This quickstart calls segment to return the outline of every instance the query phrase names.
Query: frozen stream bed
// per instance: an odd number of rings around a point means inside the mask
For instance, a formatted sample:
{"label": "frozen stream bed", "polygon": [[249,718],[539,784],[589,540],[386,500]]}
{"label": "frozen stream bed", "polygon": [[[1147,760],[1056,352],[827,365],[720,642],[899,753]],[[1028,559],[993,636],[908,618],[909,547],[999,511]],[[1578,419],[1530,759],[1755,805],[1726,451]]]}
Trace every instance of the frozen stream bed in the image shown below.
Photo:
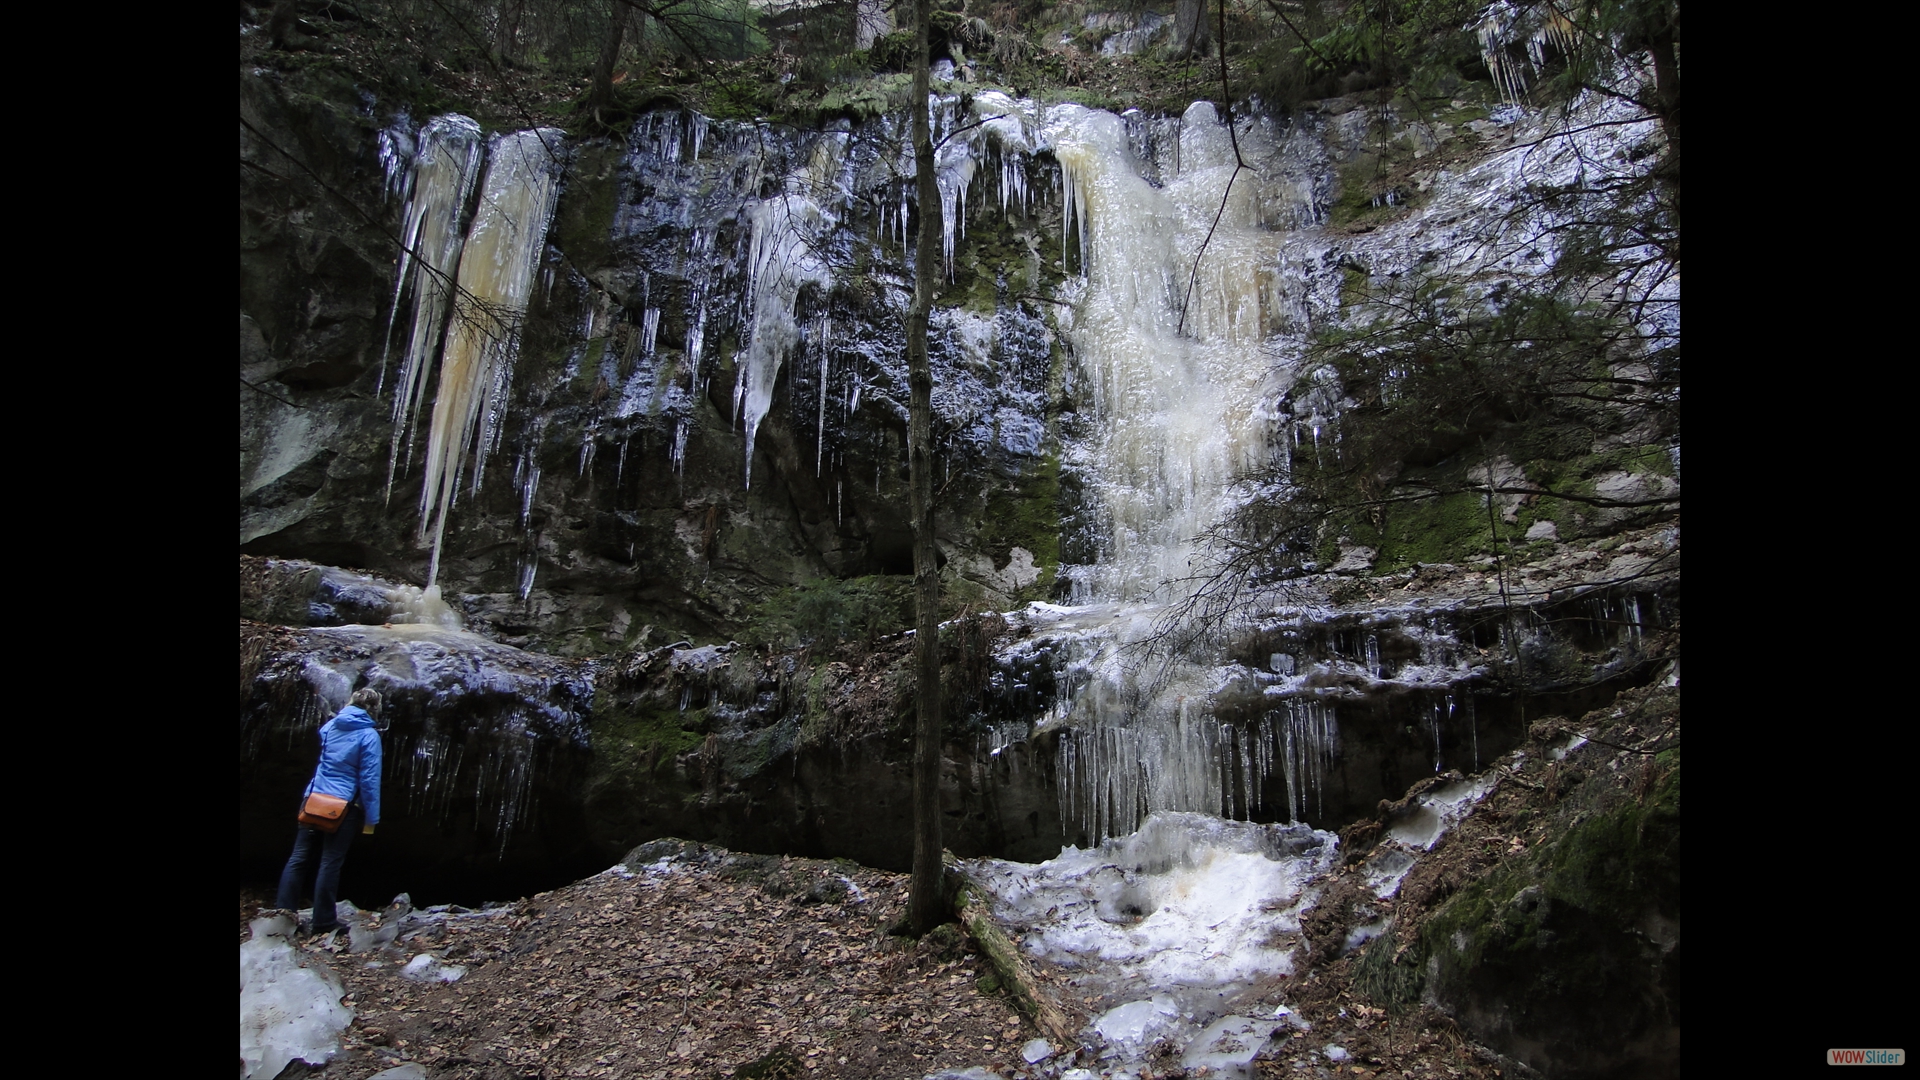
{"label": "frozen stream bed", "polygon": [[1051,977],[1064,1004],[1091,1018],[1072,1066],[1059,1058],[1026,1059],[1042,1075],[1116,1078],[1134,1075],[1158,1045],[1173,1049],[1188,1067],[1207,1065],[1223,1076],[1241,1075],[1284,1017],[1276,1019],[1276,995],[1295,968],[1301,913],[1315,901],[1313,883],[1334,865],[1338,837],[1300,824],[1268,825],[1228,821],[1192,812],[1154,813],[1137,832],[1086,850],[1071,847],[1042,864],[1023,864],[989,859],[964,862],[965,872],[989,895],[992,914]]}

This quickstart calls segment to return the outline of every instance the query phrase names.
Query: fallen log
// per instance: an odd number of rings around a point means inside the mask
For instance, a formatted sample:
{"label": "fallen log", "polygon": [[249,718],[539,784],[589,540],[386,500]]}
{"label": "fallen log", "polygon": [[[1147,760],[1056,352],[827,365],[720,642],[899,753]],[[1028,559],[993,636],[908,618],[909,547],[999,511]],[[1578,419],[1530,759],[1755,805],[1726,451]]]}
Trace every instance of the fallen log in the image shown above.
{"label": "fallen log", "polygon": [[946,865],[954,913],[992,963],[1012,999],[1046,1036],[1064,1046],[1075,1046],[1084,1021],[1062,1007],[1043,987],[1046,977],[1031,964],[1008,934],[991,919],[983,892],[959,870],[951,854],[947,852]]}

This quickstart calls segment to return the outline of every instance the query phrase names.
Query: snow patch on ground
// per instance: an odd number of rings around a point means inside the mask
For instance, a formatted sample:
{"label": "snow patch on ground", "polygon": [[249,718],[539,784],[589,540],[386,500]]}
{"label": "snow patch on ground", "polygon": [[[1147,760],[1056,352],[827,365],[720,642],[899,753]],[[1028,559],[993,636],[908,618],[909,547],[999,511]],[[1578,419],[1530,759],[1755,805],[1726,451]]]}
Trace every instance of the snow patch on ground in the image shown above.
{"label": "snow patch on ground", "polygon": [[430,954],[422,953],[414,957],[401,971],[401,976],[414,981],[427,982],[437,981],[448,983],[456,981],[467,973],[468,968],[462,965],[444,964]]}

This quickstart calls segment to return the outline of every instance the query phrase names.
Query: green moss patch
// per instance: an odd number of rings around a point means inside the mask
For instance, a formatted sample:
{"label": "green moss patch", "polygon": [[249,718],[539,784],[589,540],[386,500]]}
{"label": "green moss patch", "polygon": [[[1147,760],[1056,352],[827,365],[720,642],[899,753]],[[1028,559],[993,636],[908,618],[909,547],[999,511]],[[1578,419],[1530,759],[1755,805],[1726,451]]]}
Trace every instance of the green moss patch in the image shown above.
{"label": "green moss patch", "polygon": [[797,587],[775,591],[759,604],[749,617],[743,634],[749,643],[783,648],[851,641],[870,642],[913,626],[912,577],[905,575],[875,575],[841,580],[821,577]]}
{"label": "green moss patch", "polygon": [[1376,568],[1379,573],[1389,573],[1419,563],[1443,563],[1463,561],[1471,555],[1490,550],[1493,545],[1485,496],[1470,492],[1461,492],[1429,500],[1395,505],[1389,509]]}
{"label": "green moss patch", "polygon": [[1515,1028],[1552,1028],[1587,1009],[1635,1008],[1651,947],[1638,932],[1649,911],[1677,921],[1680,908],[1680,773],[1677,751],[1667,751],[1656,765],[1658,778],[1640,796],[1607,808],[1582,805],[1583,790],[1604,787],[1590,782],[1574,791],[1556,815],[1561,824],[1548,832],[1553,839],[1462,888],[1423,922],[1415,941],[1399,946],[1391,934],[1370,942],[1356,966],[1354,985],[1375,1003],[1399,1012],[1424,999],[1451,1009],[1503,1007],[1519,1017]]}
{"label": "green moss patch", "polygon": [[1057,454],[1049,454],[1016,485],[1000,489],[989,499],[980,536],[982,544],[997,560],[1007,557],[1016,545],[1031,552],[1041,575],[1034,583],[1020,590],[1016,598],[1019,602],[1050,597],[1060,560],[1060,460]]}
{"label": "green moss patch", "polygon": [[709,722],[705,709],[678,710],[674,705],[649,694],[631,698],[615,693],[612,680],[604,680],[595,698],[593,717],[589,727],[593,748],[593,787],[629,787],[639,783],[649,783],[664,771],[670,771],[677,756],[701,745]]}

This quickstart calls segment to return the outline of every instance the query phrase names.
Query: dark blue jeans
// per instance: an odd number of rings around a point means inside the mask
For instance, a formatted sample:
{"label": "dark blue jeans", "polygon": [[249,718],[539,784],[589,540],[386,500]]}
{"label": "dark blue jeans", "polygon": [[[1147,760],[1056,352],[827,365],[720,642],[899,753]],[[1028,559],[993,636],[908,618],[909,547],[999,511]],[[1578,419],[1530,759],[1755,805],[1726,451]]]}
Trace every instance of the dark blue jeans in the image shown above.
{"label": "dark blue jeans", "polygon": [[313,873],[312,864],[318,864],[313,890],[312,931],[323,934],[338,925],[335,909],[341,872],[347,852],[364,819],[364,809],[355,803],[349,809],[339,829],[330,835],[305,826],[298,827],[292,853],[284,868],[279,882],[276,907],[296,911],[306,878]]}

